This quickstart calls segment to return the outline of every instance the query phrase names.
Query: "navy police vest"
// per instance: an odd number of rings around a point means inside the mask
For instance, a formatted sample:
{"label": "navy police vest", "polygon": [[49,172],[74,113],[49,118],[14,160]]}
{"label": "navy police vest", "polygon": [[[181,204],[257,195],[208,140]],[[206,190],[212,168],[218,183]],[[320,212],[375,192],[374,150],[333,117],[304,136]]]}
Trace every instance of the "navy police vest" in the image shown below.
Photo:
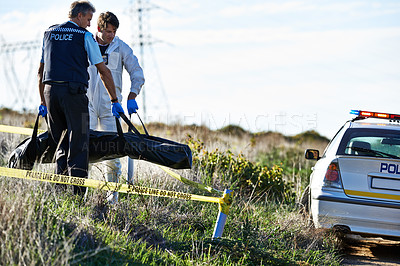
{"label": "navy police vest", "polygon": [[53,81],[78,82],[88,86],[89,75],[87,69],[89,65],[87,52],[85,51],[84,37],[87,32],[87,30],[76,25],[70,22],[67,22],[62,24],[53,26],[46,30],[44,36],[43,52],[44,62],[44,78],[43,83],[47,83]]}

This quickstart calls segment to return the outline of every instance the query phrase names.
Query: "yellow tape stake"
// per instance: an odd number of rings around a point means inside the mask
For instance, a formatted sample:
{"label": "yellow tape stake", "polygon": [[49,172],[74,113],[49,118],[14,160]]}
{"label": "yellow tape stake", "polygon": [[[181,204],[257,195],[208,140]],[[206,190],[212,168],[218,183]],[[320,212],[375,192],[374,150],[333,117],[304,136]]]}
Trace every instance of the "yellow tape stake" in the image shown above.
{"label": "yellow tape stake", "polygon": [[[0,125],[0,132],[11,133],[26,135],[32,135],[33,131],[33,129],[31,128],[27,128],[12,126],[4,125]],[[40,129],[39,128],[38,133],[42,133],[46,131]]]}
{"label": "yellow tape stake", "polygon": [[203,184],[197,183],[193,181],[187,179],[174,172],[168,168],[163,166],[159,166],[160,168],[172,177],[192,187],[200,189],[206,191],[211,192],[209,193],[214,192],[222,194],[223,192]]}
{"label": "yellow tape stake", "polygon": [[0,167],[0,176],[4,176],[32,180],[54,183],[82,186],[87,187],[111,191],[115,191],[124,193],[172,198],[206,202],[221,203],[225,202],[223,198],[212,197],[172,191],[157,189],[125,184],[115,183],[77,177],[54,174],[28,170],[24,170],[2,167]]}

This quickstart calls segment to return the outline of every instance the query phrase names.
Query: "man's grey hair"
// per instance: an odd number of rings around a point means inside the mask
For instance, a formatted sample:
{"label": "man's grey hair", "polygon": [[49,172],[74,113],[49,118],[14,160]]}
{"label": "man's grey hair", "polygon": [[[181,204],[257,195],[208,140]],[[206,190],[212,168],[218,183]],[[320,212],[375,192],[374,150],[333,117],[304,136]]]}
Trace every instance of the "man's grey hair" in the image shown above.
{"label": "man's grey hair", "polygon": [[73,18],[77,17],[79,13],[82,13],[84,15],[85,15],[90,11],[94,13],[96,10],[94,6],[88,1],[74,1],[71,5],[69,13],[69,18]]}

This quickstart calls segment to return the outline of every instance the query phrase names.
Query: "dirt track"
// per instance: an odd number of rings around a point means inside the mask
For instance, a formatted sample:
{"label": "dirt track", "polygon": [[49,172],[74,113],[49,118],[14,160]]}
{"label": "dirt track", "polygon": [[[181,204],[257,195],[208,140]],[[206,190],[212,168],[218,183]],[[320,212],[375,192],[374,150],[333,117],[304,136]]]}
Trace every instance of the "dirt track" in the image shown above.
{"label": "dirt track", "polygon": [[356,236],[349,236],[344,242],[344,248],[343,252],[344,254],[342,265],[381,265],[385,266],[400,265],[400,241],[396,241],[384,240],[380,238],[363,238]]}

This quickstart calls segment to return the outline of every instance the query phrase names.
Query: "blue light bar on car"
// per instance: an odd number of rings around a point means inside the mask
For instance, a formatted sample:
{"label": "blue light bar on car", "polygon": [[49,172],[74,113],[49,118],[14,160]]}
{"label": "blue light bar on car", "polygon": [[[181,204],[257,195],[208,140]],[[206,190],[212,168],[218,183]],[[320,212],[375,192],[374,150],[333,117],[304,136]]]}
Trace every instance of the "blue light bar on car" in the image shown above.
{"label": "blue light bar on car", "polygon": [[398,114],[383,113],[379,112],[374,112],[358,110],[351,110],[350,113],[351,114],[357,115],[360,118],[376,118],[383,119],[396,120],[400,120],[400,115]]}
{"label": "blue light bar on car", "polygon": [[359,115],[360,111],[358,110],[352,110],[351,109],[350,114]]}

